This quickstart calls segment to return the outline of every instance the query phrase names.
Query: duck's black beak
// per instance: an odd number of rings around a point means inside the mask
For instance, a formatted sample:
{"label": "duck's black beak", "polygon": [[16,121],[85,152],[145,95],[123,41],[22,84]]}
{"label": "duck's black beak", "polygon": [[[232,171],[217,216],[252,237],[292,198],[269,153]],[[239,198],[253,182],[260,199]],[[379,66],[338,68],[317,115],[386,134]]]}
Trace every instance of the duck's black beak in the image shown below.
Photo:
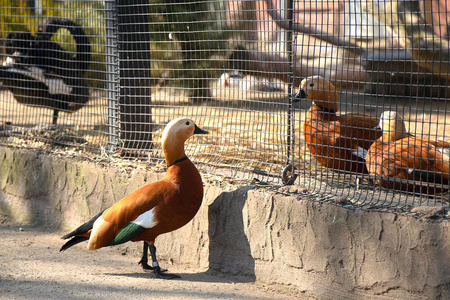
{"label": "duck's black beak", "polygon": [[210,132],[200,129],[202,128],[199,128],[195,123],[195,127],[194,134],[207,134]]}
{"label": "duck's black beak", "polygon": [[300,90],[294,97],[293,101],[294,103],[299,102],[300,102],[302,98],[303,99],[307,97],[307,96],[306,92],[302,89],[300,89]]}

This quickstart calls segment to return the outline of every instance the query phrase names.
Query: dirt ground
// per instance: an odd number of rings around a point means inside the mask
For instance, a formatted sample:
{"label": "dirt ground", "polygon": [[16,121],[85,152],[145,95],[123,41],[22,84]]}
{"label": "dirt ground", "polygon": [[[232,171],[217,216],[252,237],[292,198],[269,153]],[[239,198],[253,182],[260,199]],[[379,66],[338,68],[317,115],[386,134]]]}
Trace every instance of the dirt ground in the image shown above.
{"label": "dirt ground", "polygon": [[221,273],[194,269],[162,261],[160,266],[180,275],[182,279],[164,280],[154,278],[152,273],[143,272],[137,262],[140,258],[138,251],[129,251],[131,244],[120,247],[112,247],[93,252],[87,251],[82,245],[75,246],[63,253],[58,252],[63,242],[60,238],[62,233],[46,228],[29,226],[18,224],[5,217],[0,215],[0,234],[1,238],[0,249],[0,299],[156,299],[310,299],[315,299],[296,291],[289,286],[271,285],[254,282],[251,278],[226,275]]}

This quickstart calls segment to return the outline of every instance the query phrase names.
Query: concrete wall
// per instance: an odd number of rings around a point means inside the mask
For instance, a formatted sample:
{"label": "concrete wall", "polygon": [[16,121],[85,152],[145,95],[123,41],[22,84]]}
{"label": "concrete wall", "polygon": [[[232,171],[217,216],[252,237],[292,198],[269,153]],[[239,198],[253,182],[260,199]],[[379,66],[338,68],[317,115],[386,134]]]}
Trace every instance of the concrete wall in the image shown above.
{"label": "concrete wall", "polygon": [[[223,190],[219,184],[210,183],[205,185],[205,199],[199,212],[192,222],[175,232],[158,237],[157,241],[158,253],[162,259],[172,258],[177,263],[185,263],[195,267],[213,269],[234,274],[248,275],[249,280],[288,284],[322,299],[450,299],[450,224],[446,222],[435,222],[420,220],[413,217],[373,211],[349,210],[337,206],[304,200],[278,194],[268,190],[245,187]],[[96,164],[90,162],[43,155],[30,151],[0,148],[0,213],[9,215],[20,221],[58,227],[69,230],[87,220],[99,211],[145,183],[161,178],[162,174],[148,173],[141,170]],[[140,249],[142,244],[131,244]]]}

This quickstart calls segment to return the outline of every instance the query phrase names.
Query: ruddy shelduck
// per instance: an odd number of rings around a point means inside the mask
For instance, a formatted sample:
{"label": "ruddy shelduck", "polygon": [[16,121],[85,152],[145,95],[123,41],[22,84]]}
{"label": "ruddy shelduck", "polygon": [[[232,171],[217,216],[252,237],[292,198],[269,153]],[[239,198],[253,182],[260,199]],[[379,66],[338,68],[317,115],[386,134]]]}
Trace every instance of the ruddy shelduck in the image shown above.
{"label": "ruddy shelduck", "polygon": [[381,116],[379,124],[383,132],[382,137],[377,140],[369,149],[366,159],[366,163],[370,174],[375,176],[375,182],[386,188],[414,192],[419,192],[429,194],[445,191],[449,189],[441,185],[449,185],[450,159],[446,153],[450,147],[450,143],[443,141],[439,141],[413,136],[407,132],[405,123],[400,115],[394,111],[384,111]]}
{"label": "ruddy shelduck", "polygon": [[[88,240],[87,249],[96,250],[106,246],[118,245],[130,241],[145,241],[148,245],[152,258],[154,274],[159,278],[175,278],[180,276],[173,274],[166,274],[161,271],[156,256],[155,239],[158,235],[173,231],[185,225],[195,216],[201,205],[203,197],[203,185],[201,177],[197,169],[185,154],[184,144],[187,139],[195,134],[204,134],[208,132],[199,128],[190,118],[179,118],[168,123],[162,134],[162,148],[166,159],[167,171],[163,179],[148,184],[126,196],[72,232],[62,237],[64,239],[72,238],[62,246],[61,252],[68,248],[83,241]],[[142,261],[143,265],[147,263],[147,249],[145,243]]]}
{"label": "ruddy shelduck", "polygon": [[365,156],[369,148],[381,135],[381,131],[377,128],[378,120],[375,116],[360,113],[338,114],[338,95],[333,84],[320,76],[312,76],[302,80],[299,93],[295,94],[294,102],[299,102],[303,97],[312,100],[312,105],[307,114],[302,129],[306,144],[310,152],[321,165],[336,171],[355,174],[368,174],[365,162]]}

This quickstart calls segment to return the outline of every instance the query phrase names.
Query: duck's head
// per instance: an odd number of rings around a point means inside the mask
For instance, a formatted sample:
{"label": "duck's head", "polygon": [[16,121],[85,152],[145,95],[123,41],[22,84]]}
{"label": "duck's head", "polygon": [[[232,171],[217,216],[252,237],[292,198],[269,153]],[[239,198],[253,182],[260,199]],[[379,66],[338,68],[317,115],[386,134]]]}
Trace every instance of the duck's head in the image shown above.
{"label": "duck's head", "polygon": [[394,141],[410,136],[407,132],[405,123],[399,113],[395,111],[386,111],[381,114],[380,119],[379,127],[382,129],[383,133],[382,139],[385,141]]}
{"label": "duck's head", "polygon": [[313,101],[313,104],[327,111],[335,112],[338,110],[337,95],[335,87],[331,82],[327,80],[320,76],[311,76],[303,79],[300,85],[300,90],[294,98],[294,102],[298,102],[302,98],[307,98]]}
{"label": "duck's head", "polygon": [[162,134],[162,146],[166,160],[167,166],[171,165],[178,160],[186,157],[184,149],[184,144],[186,140],[195,134],[207,134],[208,132],[199,128],[194,121],[188,118],[178,118],[169,122],[166,126]]}

